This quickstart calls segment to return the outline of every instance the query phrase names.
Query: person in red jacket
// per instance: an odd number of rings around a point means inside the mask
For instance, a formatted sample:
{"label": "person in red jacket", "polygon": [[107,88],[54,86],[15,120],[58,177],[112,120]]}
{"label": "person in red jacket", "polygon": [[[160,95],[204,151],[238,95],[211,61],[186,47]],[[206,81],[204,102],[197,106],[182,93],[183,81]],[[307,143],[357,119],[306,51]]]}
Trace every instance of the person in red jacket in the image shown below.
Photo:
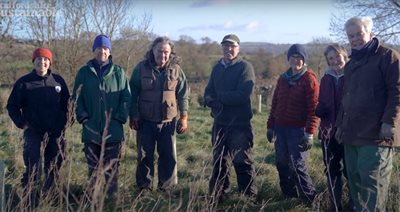
{"label": "person in red jacket", "polygon": [[296,198],[301,197],[305,202],[310,203],[314,201],[317,193],[310,177],[308,173],[306,161],[308,156],[307,151],[311,149],[313,140],[313,134],[317,131],[318,119],[315,114],[319,91],[319,85],[315,73],[306,65],[307,53],[303,46],[299,44],[294,44],[289,48],[287,56],[290,66],[288,70],[282,74],[278,80],[276,88],[274,92],[270,114],[267,123],[267,139],[272,143],[276,137],[275,148],[275,154],[276,166],[279,173],[280,183],[281,190],[285,197],[292,198]]}
{"label": "person in red jacket", "polygon": [[319,100],[316,111],[316,115],[321,119],[320,127],[318,137],[321,141],[322,147],[324,164],[326,165],[325,172],[327,177],[327,181],[330,200],[330,207],[331,211],[342,211],[342,206],[341,202],[342,196],[342,175],[347,176],[344,167],[344,149],[343,144],[338,143],[334,137],[336,129],[335,126],[336,119],[343,94],[344,76],[344,67],[349,58],[345,48],[337,44],[333,44],[326,47],[324,54],[327,61],[328,67],[324,75],[321,80],[320,89]]}

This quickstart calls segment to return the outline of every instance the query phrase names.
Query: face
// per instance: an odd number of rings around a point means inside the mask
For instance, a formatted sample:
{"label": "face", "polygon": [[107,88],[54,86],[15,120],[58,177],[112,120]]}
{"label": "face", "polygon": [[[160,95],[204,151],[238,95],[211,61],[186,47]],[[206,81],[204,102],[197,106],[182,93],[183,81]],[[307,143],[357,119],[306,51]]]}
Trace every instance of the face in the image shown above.
{"label": "face", "polygon": [[45,57],[36,57],[34,61],[34,67],[37,72],[41,75],[45,75],[50,66],[50,62],[49,58]]}
{"label": "face", "polygon": [[234,60],[238,55],[240,50],[239,46],[235,45],[234,45],[231,43],[223,43],[222,46],[223,51],[224,59],[226,62]]}
{"label": "face", "polygon": [[103,63],[107,61],[110,55],[110,50],[106,47],[97,47],[94,52],[95,58],[99,63]]}
{"label": "face", "polygon": [[167,43],[162,43],[160,42],[153,47],[153,53],[156,64],[158,68],[161,68],[165,67],[165,66],[169,60],[171,52],[171,46]]}
{"label": "face", "polygon": [[352,24],[354,25],[349,25],[346,29],[347,36],[350,43],[352,49],[354,49],[359,50],[363,48],[365,44],[369,42],[372,39],[373,35],[371,32],[367,32],[367,30],[362,26],[358,24]]}
{"label": "face", "polygon": [[344,67],[346,62],[345,59],[345,57],[341,54],[333,50],[332,50],[328,52],[326,57],[327,57],[328,64],[332,69],[336,71],[340,71],[343,70]]}
{"label": "face", "polygon": [[289,64],[292,70],[294,71],[298,71],[302,69],[304,65],[304,60],[302,56],[297,54],[296,54],[289,56]]}

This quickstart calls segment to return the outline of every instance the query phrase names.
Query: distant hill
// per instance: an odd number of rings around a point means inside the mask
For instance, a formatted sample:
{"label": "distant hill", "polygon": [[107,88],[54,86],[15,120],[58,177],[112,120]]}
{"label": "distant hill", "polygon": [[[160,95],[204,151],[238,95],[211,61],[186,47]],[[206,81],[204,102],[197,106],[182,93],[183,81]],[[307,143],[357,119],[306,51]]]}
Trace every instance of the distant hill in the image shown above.
{"label": "distant hill", "polygon": [[284,53],[289,48],[291,44],[276,44],[264,42],[244,42],[240,44],[240,50],[243,52],[251,52],[258,51],[260,48],[266,50],[264,51],[269,52],[275,55],[278,55]]}

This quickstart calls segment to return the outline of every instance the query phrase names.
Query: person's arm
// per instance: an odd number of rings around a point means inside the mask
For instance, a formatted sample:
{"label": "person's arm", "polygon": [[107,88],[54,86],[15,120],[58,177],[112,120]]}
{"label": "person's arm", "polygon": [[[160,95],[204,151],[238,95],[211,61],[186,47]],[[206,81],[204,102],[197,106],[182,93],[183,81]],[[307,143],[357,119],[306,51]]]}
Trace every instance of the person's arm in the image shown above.
{"label": "person's arm", "polygon": [[79,70],[75,79],[72,98],[73,98],[74,101],[76,101],[76,111],[75,109],[77,121],[80,123],[82,123],[87,119],[89,118],[89,115],[85,108],[84,101],[84,96],[82,93],[83,88],[84,84],[83,77],[83,72],[85,67],[84,67]]}
{"label": "person's arm", "polygon": [[313,134],[317,131],[319,119],[318,118],[315,114],[315,110],[317,105],[319,93],[319,85],[317,80],[314,75],[310,75],[306,87],[305,91],[306,99],[306,108],[307,118],[306,123],[305,132],[309,134]]}
{"label": "person's arm", "polygon": [[188,112],[188,108],[189,106],[188,102],[189,96],[189,88],[186,77],[182,69],[180,67],[179,70],[179,75],[176,93],[176,95],[178,106],[180,112],[180,116],[187,116]]}
{"label": "person's arm", "polygon": [[138,99],[141,87],[140,84],[140,69],[141,67],[140,62],[134,69],[131,76],[129,83],[131,93],[130,102],[129,116],[132,118],[136,118],[137,119],[139,118],[138,103]]}
{"label": "person's arm", "polygon": [[390,54],[386,55],[384,64],[388,64],[388,67],[383,67],[384,77],[384,83],[386,87],[387,95],[387,100],[386,104],[382,118],[382,122],[393,126],[399,117],[400,113],[400,66],[399,57],[400,57],[398,53],[393,52]]}
{"label": "person's arm", "polygon": [[23,129],[27,124],[25,118],[23,117],[21,109],[22,109],[23,99],[23,94],[25,90],[24,84],[19,80],[14,84],[14,85],[11,93],[8,99],[7,106],[8,113],[10,117],[14,123],[17,127]]}
{"label": "person's arm", "polygon": [[267,120],[267,129],[273,129],[275,124],[275,113],[277,105],[278,94],[280,89],[281,83],[281,78],[279,78],[275,88],[274,93],[272,99],[271,107],[268,119]]}
{"label": "person's arm", "polygon": [[255,76],[253,68],[251,64],[246,62],[244,65],[244,69],[241,76],[240,77],[237,88],[235,90],[218,92],[218,99],[222,104],[227,105],[237,106],[238,105],[246,104],[250,98],[251,94],[252,94],[255,83]]}
{"label": "person's arm", "polygon": [[129,106],[131,99],[131,95],[129,86],[127,78],[123,69],[121,67],[120,69],[120,85],[121,87],[119,101],[118,107],[116,112],[114,118],[124,124],[126,121],[128,117],[129,110]]}

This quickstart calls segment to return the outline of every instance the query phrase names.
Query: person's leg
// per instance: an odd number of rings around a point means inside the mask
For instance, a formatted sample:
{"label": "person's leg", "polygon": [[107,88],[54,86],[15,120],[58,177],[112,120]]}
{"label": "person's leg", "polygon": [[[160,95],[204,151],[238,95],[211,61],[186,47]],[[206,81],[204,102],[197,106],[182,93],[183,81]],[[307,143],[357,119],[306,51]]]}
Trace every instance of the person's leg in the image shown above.
{"label": "person's leg", "polygon": [[291,163],[291,167],[294,171],[294,176],[293,176],[299,191],[302,195],[305,201],[309,202],[313,201],[316,195],[316,191],[311,178],[308,173],[307,161],[308,157],[308,151],[301,151],[300,145],[302,144],[302,140],[304,135],[304,128],[288,128],[287,134],[289,155],[288,156]]}
{"label": "person's leg", "polygon": [[360,201],[359,197],[360,193],[359,186],[361,182],[359,170],[358,165],[359,155],[358,151],[358,147],[350,145],[345,144],[344,147],[344,153],[346,168],[346,172],[347,176],[350,195],[350,197],[353,201],[353,208],[360,211],[361,209]]}
{"label": "person's leg", "polygon": [[113,143],[107,143],[105,147],[104,156],[104,167],[106,168],[105,173],[105,177],[108,189],[107,190],[107,196],[111,196],[117,193],[118,191],[118,178],[120,161],[121,151],[121,147],[122,143],[120,142],[117,142]]}
{"label": "person's leg", "polygon": [[385,211],[385,205],[388,193],[392,168],[393,149],[388,147],[368,146],[360,146],[358,165],[360,172],[360,178],[361,180],[359,185],[360,195],[363,205],[361,205],[362,209],[370,211]]}
{"label": "person's leg", "polygon": [[84,152],[88,167],[88,173],[89,183],[87,189],[88,194],[91,194],[98,178],[98,165],[101,149],[101,148],[100,144],[98,144],[91,142],[85,142],[84,145]]}
{"label": "person's leg", "polygon": [[40,164],[40,150],[43,139],[44,134],[37,132],[32,129],[28,128],[24,132],[23,138],[24,136],[23,156],[25,167],[25,171],[22,178],[21,182],[24,189],[24,196],[23,201],[28,208],[32,208],[36,204],[36,200],[37,196],[36,193],[40,178],[40,171],[41,173]]}
{"label": "person's leg", "polygon": [[59,132],[58,134],[50,133],[49,136],[48,142],[45,143],[44,152],[45,161],[44,164],[44,171],[46,176],[44,185],[42,189],[43,193],[47,193],[54,183],[54,181],[58,179],[58,172],[61,166],[65,156],[64,147],[65,149],[65,143],[64,138]]}
{"label": "person's leg", "polygon": [[154,153],[156,142],[157,128],[157,124],[147,121],[141,121],[140,128],[137,132],[137,160],[136,179],[136,183],[139,189],[152,189],[152,184],[154,176]]}
{"label": "person's leg", "polygon": [[252,128],[250,124],[248,126],[244,126],[234,127],[230,128],[228,135],[228,140],[226,143],[229,149],[229,153],[233,159],[233,164],[236,172],[238,185],[240,191],[247,195],[252,197],[256,197],[257,193],[257,189],[255,185],[255,179],[256,173],[253,164],[252,155],[253,137]]}
{"label": "person's leg", "polygon": [[157,139],[157,151],[159,156],[158,161],[158,188],[162,190],[168,190],[168,191],[172,189],[173,181],[173,172],[176,165],[176,159],[174,154],[175,130],[176,121],[173,121],[165,123],[159,124],[158,128],[159,132],[159,135]]}
{"label": "person's leg", "polygon": [[275,127],[275,131],[277,138],[275,142],[275,163],[278,171],[279,177],[280,183],[279,181],[280,187],[282,192],[285,197],[290,198],[295,197],[296,199],[299,195],[295,183],[294,179],[292,178],[293,174],[293,171],[290,166],[291,162],[290,161],[288,146],[287,139],[287,129],[284,127],[276,125]]}
{"label": "person's leg", "polygon": [[337,211],[341,211],[342,209],[341,199],[342,195],[342,177],[343,167],[342,163],[343,153],[343,147],[339,144],[333,138],[331,139],[323,140],[322,142],[323,158],[325,166],[325,172],[327,177],[327,181],[330,201],[330,206],[332,210]]}
{"label": "person's leg", "polygon": [[225,144],[226,140],[225,136],[226,136],[224,127],[214,124],[212,131],[213,158],[212,160],[213,164],[212,174],[210,179],[209,186],[209,193],[215,197],[219,197],[223,194],[224,190],[224,185],[226,185],[226,181],[229,176],[228,164],[227,157],[227,148]]}

